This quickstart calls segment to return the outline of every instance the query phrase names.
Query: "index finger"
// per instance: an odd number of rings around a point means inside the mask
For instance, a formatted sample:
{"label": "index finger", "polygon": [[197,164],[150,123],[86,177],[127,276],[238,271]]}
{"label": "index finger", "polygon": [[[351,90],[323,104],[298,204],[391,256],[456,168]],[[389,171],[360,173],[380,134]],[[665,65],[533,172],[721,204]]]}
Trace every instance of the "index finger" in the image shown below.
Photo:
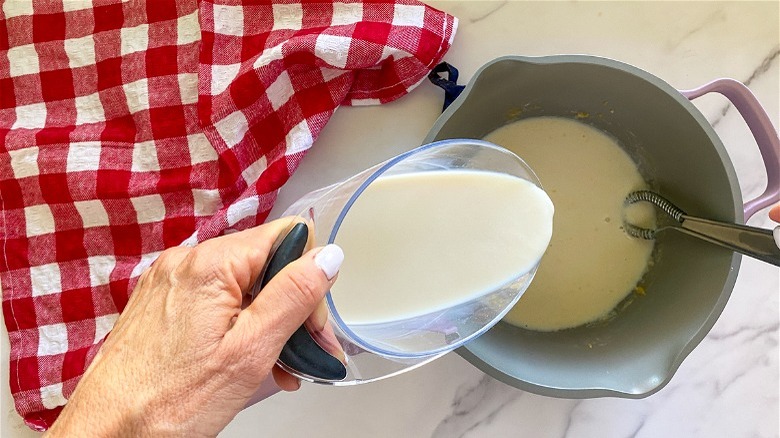
{"label": "index finger", "polygon": [[217,263],[226,263],[231,274],[242,291],[246,291],[252,286],[263,269],[274,244],[279,236],[295,221],[295,217],[284,217],[249,229],[205,241],[198,245],[198,249],[206,254],[208,258]]}
{"label": "index finger", "polygon": [[780,223],[780,204],[778,204],[771,208],[769,212],[769,217],[774,221]]}

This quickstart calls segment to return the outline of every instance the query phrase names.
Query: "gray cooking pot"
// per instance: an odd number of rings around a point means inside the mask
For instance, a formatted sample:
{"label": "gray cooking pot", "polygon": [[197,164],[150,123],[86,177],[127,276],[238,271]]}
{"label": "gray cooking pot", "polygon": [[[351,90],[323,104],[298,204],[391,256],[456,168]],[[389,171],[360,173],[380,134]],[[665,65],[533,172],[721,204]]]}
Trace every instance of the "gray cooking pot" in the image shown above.
{"label": "gray cooking pot", "polygon": [[[461,94],[436,122],[424,143],[453,138],[480,138],[505,124],[528,117],[559,116],[578,119],[612,135],[632,157],[651,186],[692,215],[740,223],[760,209],[778,201],[780,190],[780,142],[765,112],[745,85],[729,79],[718,80],[697,90],[681,92],[647,72],[613,60],[581,55],[534,57],[511,56],[499,58],[482,67]],[[647,292],[622,310],[609,323],[548,333],[525,330],[502,322],[457,352],[486,373],[510,385],[542,395],[572,398],[611,396],[637,398],[648,396],[666,385],[682,361],[707,334],[723,310],[734,285],[742,256],[677,233],[661,233],[656,245],[653,265],[642,280]],[[743,206],[737,178],[724,147],[709,123],[689,100],[712,90],[726,95],[744,116],[758,143],[767,169],[768,185],[766,192]],[[610,267],[605,265],[603,275],[608,275]]]}

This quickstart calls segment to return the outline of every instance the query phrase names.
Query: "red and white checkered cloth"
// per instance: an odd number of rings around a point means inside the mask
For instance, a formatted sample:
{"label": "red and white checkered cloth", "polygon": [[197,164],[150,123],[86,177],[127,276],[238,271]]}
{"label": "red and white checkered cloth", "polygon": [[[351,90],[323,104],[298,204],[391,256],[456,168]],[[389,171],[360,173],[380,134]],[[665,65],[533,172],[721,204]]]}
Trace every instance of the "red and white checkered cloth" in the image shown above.
{"label": "red and white checkered cloth", "polygon": [[456,19],[413,0],[326,3],[222,0],[65,0],[11,0],[2,3],[0,26],[0,282],[4,318],[10,339],[10,385],[17,409],[31,428],[44,430],[53,422],[125,305],[139,275],[166,247],[190,244],[264,222],[278,192],[338,106],[376,104],[397,99],[418,84],[447,51],[455,34]]}

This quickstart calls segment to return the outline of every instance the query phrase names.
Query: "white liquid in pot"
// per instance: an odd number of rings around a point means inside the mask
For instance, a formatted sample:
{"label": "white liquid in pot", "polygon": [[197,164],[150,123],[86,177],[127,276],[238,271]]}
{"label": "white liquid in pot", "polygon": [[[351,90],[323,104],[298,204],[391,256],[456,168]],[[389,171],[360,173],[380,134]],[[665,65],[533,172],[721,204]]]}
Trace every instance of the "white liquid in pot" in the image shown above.
{"label": "white liquid in pot", "polygon": [[526,273],[539,261],[549,242],[552,232],[553,205],[545,192],[526,180],[493,172],[453,170],[397,175],[377,179],[365,190],[348,212],[335,238],[346,254],[338,279],[331,291],[335,307],[347,324],[370,324],[401,320],[425,314],[477,298]]}
{"label": "white liquid in pot", "polygon": [[[653,242],[629,237],[622,229],[623,199],[631,191],[647,187],[633,162],[611,137],[588,125],[573,120],[553,117],[538,117],[511,123],[489,134],[485,139],[515,152],[534,170],[556,207],[553,236],[532,284],[504,320],[514,325],[540,331],[551,331],[574,327],[603,318],[633,289],[645,271],[653,248]],[[647,204],[632,206],[633,213],[645,216],[645,222],[655,220],[653,209]]]}

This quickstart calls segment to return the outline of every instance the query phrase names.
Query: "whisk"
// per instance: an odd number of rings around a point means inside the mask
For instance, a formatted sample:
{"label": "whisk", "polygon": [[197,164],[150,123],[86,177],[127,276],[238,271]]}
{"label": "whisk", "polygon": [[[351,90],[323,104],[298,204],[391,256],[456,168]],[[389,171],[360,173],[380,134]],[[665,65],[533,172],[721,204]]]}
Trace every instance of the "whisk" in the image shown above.
{"label": "whisk", "polygon": [[[672,218],[676,222],[653,229],[643,228],[627,222],[624,218],[624,229],[631,236],[648,240],[654,239],[658,233],[669,229],[673,229],[698,238],[719,246],[729,249],[776,266],[780,266],[780,244],[777,237],[773,236],[773,231],[754,227],[699,218],[687,215],[684,211],[657,193],[645,190],[630,192],[624,201],[625,205],[641,202],[649,202]],[[775,233],[780,235],[780,230],[776,229]]]}

